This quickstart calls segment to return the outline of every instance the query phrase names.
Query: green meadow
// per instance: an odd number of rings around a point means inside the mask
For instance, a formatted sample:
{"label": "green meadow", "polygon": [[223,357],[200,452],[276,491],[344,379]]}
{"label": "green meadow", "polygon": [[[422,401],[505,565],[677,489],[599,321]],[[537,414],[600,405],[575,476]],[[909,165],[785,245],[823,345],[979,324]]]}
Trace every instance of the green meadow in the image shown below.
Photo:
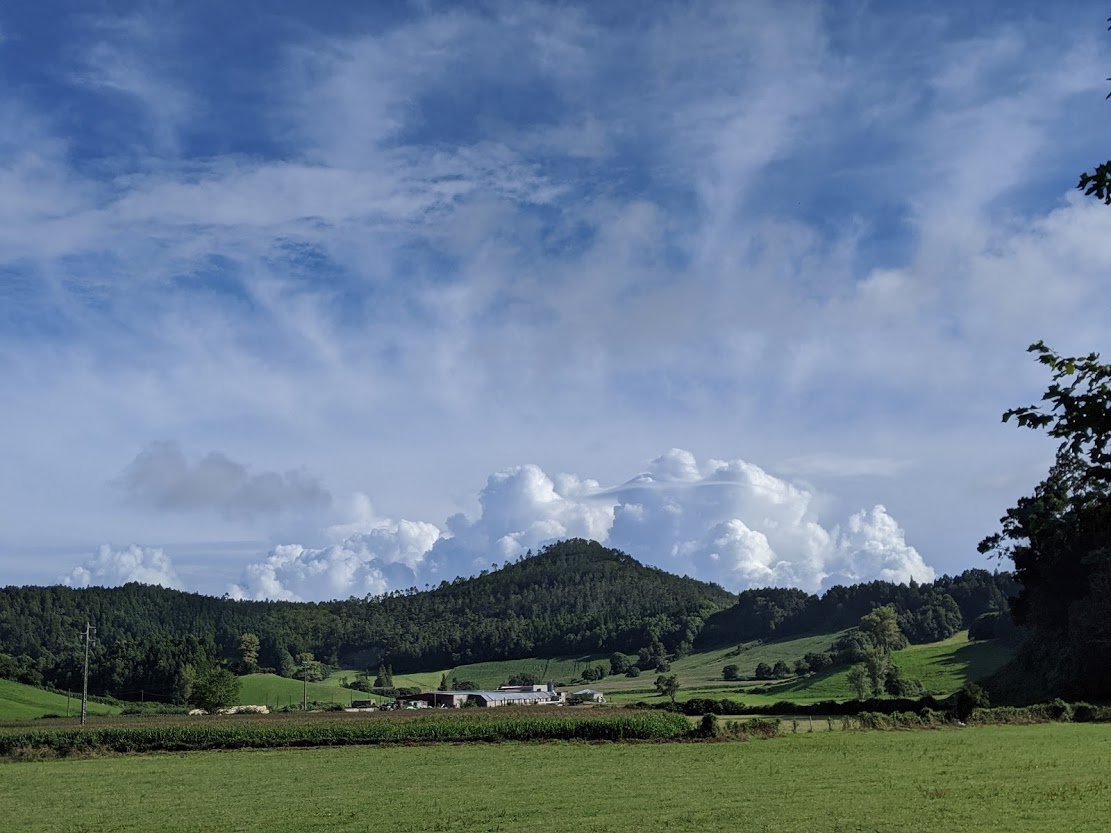
{"label": "green meadow", "polygon": [[[238,699],[241,704],[265,704],[272,708],[302,704],[306,685],[302,680],[283,677],[275,674],[261,673],[240,676],[240,694]],[[381,699],[362,692],[343,687],[340,682],[345,676],[354,680],[357,671],[336,672],[321,682],[308,682],[307,687],[309,701],[324,704],[334,703],[349,707],[352,700]]]}
{"label": "green meadow", "polygon": [[46,833],[254,831],[292,830],[337,833],[389,830],[407,833],[434,831],[507,831],[539,826],[593,833],[627,833],[631,830],[680,831],[846,832],[978,831],[1103,833],[1111,806],[1111,724],[1047,724],[901,732],[813,732],[764,741],[692,743],[522,743],[202,752],[0,763],[0,806],[4,807],[6,829]]}
{"label": "green meadow", "polygon": [[[801,678],[760,684],[750,681],[728,683],[720,679],[722,667],[730,663],[738,664],[741,676],[750,675],[759,661],[773,664],[779,658],[789,663],[810,651],[823,651],[839,634],[828,635],[750,645],[737,656],[736,649],[690,655],[674,662],[670,672],[679,675],[681,687],[676,699],[683,700],[693,697],[727,698],[758,706],[784,701],[811,703],[826,700],[846,700],[856,698],[856,693],[848,681],[848,668],[831,669]],[[963,631],[942,642],[910,646],[893,654],[893,659],[907,678],[920,680],[926,693],[944,697],[961,688],[966,682],[983,679],[997,670],[1011,657],[1011,651],[996,641],[968,642],[967,632]],[[605,692],[611,702],[664,702],[651,685],[657,673],[651,672],[638,678],[608,677],[593,685]]]}
{"label": "green meadow", "polygon": [[[63,716],[67,715],[67,696],[8,680],[0,680],[0,721],[10,721],[34,719],[49,714]],[[88,708],[89,713],[93,715],[119,714],[120,708],[90,701]],[[80,714],[80,692],[68,700],[69,713],[75,717]]]}

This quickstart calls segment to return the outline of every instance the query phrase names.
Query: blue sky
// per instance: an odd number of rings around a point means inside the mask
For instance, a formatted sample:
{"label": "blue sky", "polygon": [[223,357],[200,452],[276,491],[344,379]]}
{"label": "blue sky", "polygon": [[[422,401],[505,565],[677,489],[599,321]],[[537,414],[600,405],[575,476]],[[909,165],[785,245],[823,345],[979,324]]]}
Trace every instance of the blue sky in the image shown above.
{"label": "blue sky", "polygon": [[464,575],[564,535],[594,536],[649,562],[739,588],[770,583],[817,588],[864,578],[920,578],[986,564],[974,548],[1008,506],[1042,477],[1054,450],[1046,439],[999,423],[1003,409],[1036,400],[1048,380],[1023,349],[1039,338],[1063,352],[1108,351],[1111,211],[1074,192],[1077,174],[1109,156],[1107,8],[1095,3],[974,3],[909,10],[899,3],[464,3],[12,4],[0,10],[0,373],[0,583],[155,581],[209,592],[299,599],[362,595]]}

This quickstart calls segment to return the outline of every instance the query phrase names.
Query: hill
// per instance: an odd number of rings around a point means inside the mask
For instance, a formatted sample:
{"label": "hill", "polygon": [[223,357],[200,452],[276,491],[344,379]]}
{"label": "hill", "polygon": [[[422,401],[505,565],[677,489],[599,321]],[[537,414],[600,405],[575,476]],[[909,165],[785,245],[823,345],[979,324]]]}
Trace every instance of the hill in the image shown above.
{"label": "hill", "polygon": [[269,673],[258,673],[240,676],[240,693],[238,700],[240,704],[264,704],[273,709],[302,703],[307,688],[308,701],[323,704],[332,703],[348,707],[353,700],[382,699],[362,692],[343,687],[341,680],[352,674],[340,672],[321,682],[310,682],[306,684],[302,681]]}
{"label": "hill", "polygon": [[[765,683],[751,680],[752,671],[757,663],[773,664],[778,658],[788,662],[810,651],[820,652],[841,634],[837,633],[753,644],[736,657],[730,651],[712,651],[693,654],[673,663],[670,672],[678,675],[681,687],[676,699],[683,700],[695,697],[737,700],[749,705],[770,705],[780,701],[811,703],[826,700],[848,700],[856,697],[845,666],[830,668],[814,674],[775,682]],[[968,683],[986,680],[1013,657],[1014,649],[996,640],[968,641],[966,631],[935,643],[909,646],[893,653],[893,660],[906,678],[921,681],[925,693],[945,697]],[[636,680],[620,677],[607,677],[595,684],[613,702],[664,702],[652,686],[653,674]],[[722,667],[729,663],[738,664],[742,681],[727,682],[722,679]]]}
{"label": "hill", "polygon": [[237,658],[240,635],[253,632],[260,638],[259,666],[290,675],[296,672],[295,656],[306,651],[334,666],[374,669],[380,662],[390,663],[398,675],[474,662],[644,649],[656,657],[688,650],[708,617],[734,603],[736,597],[720,587],[642,565],[630,556],[587,540],[565,541],[469,579],[460,578],[424,592],[396,592],[378,597],[319,603],[236,601],[135,584],[115,588],[9,587],[0,591],[0,675],[73,689],[81,678],[74,636],[87,620],[99,629],[91,663],[90,690],[127,699],[173,700],[181,689],[184,667],[202,668]]}
{"label": "hill", "polygon": [[[0,680],[0,721],[35,719],[48,714],[64,716],[68,713],[77,717],[80,713],[80,693],[70,699],[65,695],[9,680]],[[94,715],[119,714],[120,708],[90,701],[87,712]]]}

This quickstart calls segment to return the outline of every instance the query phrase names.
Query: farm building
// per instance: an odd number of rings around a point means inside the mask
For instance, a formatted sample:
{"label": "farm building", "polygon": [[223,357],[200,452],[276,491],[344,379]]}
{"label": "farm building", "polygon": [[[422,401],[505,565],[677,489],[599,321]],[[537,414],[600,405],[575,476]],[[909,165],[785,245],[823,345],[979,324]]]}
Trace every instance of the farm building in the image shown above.
{"label": "farm building", "polygon": [[554,705],[564,703],[565,695],[554,690],[554,686],[512,686],[490,691],[432,691],[400,698],[401,702],[415,705],[422,703],[432,707],[460,708],[466,705],[482,707],[494,707],[510,705]]}
{"label": "farm building", "polygon": [[606,701],[602,692],[592,689],[587,688],[574,692],[570,695],[571,699],[581,702],[605,703]]}

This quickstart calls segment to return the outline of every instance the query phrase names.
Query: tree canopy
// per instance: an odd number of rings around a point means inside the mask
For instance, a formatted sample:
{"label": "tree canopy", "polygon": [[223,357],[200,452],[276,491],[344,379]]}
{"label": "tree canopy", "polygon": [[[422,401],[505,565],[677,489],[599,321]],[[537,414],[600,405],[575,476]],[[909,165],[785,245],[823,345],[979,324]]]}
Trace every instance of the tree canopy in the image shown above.
{"label": "tree canopy", "polygon": [[1111,696],[1111,435],[1111,365],[1101,363],[1096,352],[1082,357],[1063,357],[1038,341],[1029,348],[1051,370],[1052,380],[1040,404],[1007,410],[1002,419],[1015,419],[1020,426],[1043,430],[1061,441],[1049,473],[1030,496],[1021,498],[1001,519],[1001,531],[983,539],[980,551],[1012,560],[1021,590],[1010,606],[1015,621],[1030,631],[1019,660],[1025,673],[1046,693],[1097,698]]}

